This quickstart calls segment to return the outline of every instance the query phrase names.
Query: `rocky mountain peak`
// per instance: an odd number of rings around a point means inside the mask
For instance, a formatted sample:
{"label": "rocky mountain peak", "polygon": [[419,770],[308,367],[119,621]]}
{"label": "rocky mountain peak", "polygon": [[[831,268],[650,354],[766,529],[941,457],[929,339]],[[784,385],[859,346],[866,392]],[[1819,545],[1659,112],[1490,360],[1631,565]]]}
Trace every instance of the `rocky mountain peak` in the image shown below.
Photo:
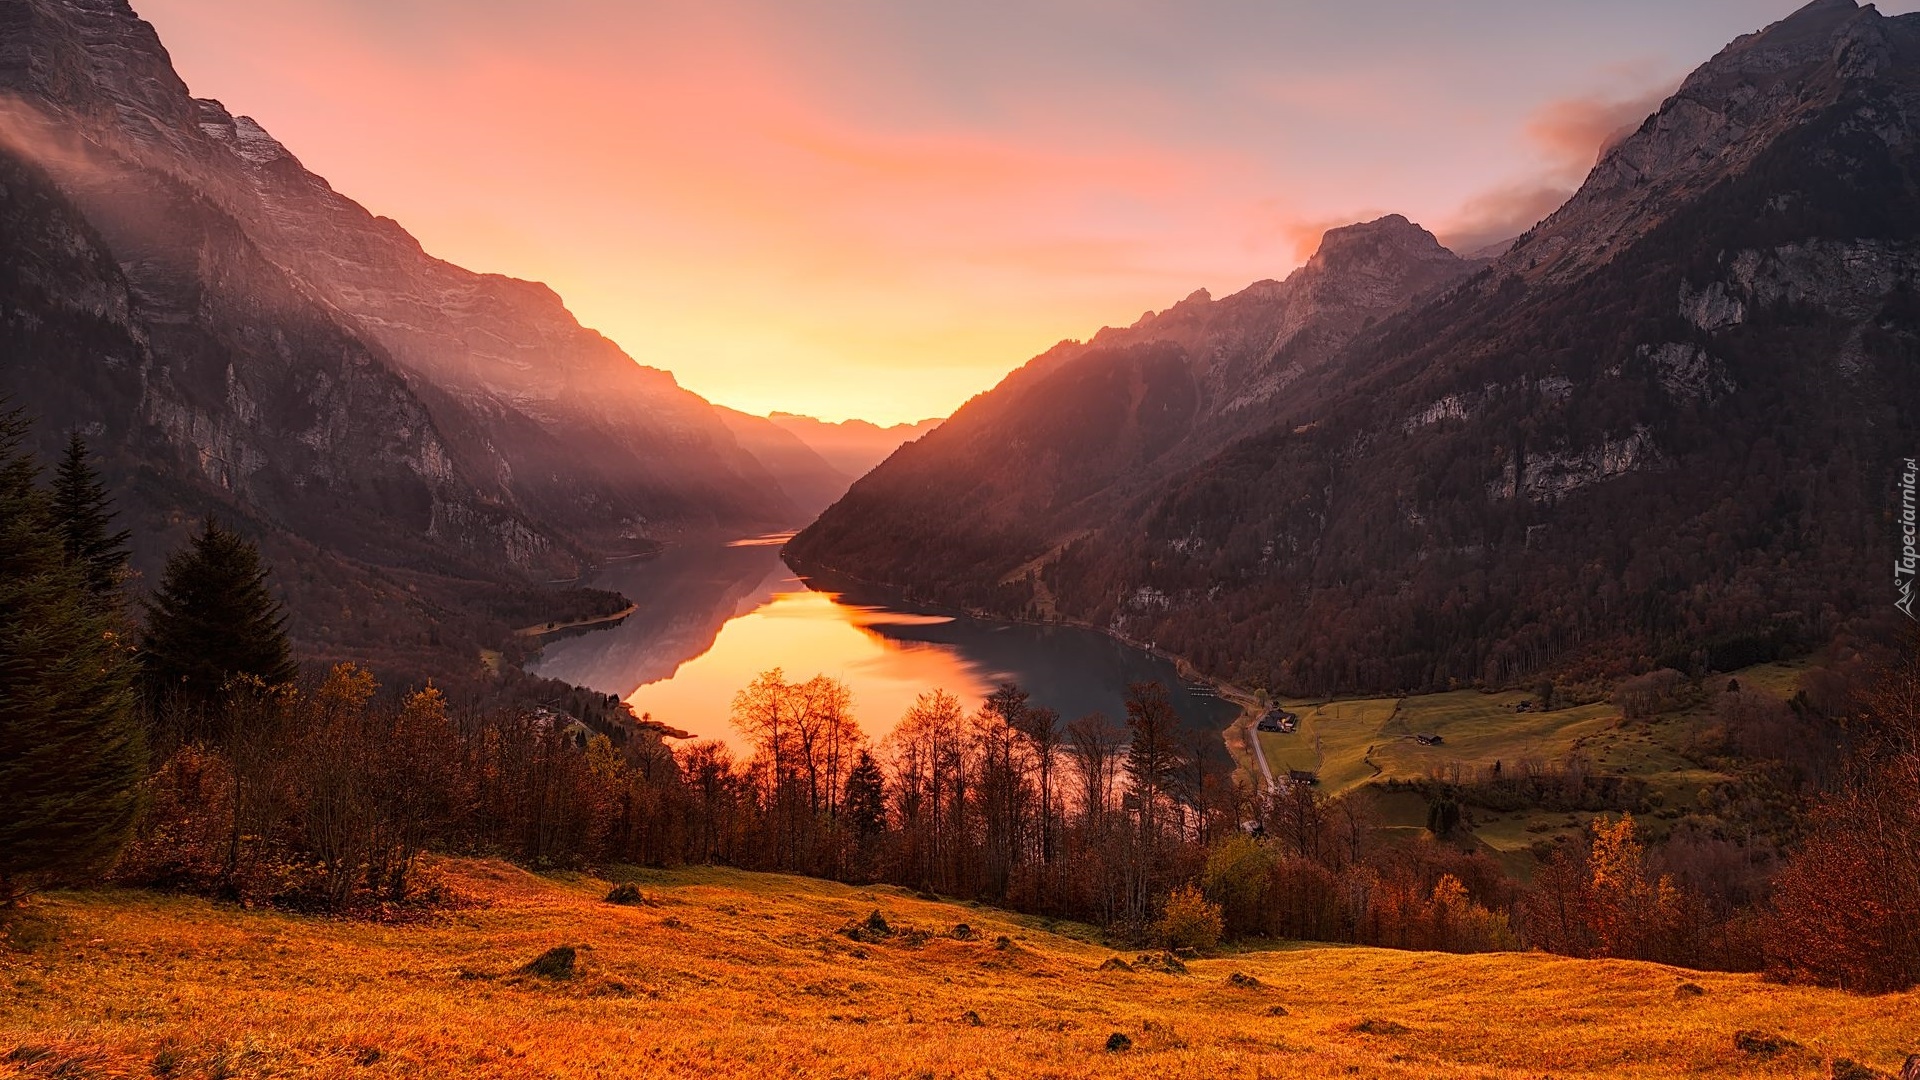
{"label": "rocky mountain peak", "polygon": [[[1911,59],[1920,53],[1920,23],[1912,17],[1888,18],[1851,0],[1816,0],[1785,19],[1736,40],[1699,68],[1637,130],[1605,151],[1582,187],[1566,204],[1516,243],[1498,263],[1502,272],[1564,280],[1608,260],[1661,223],[1671,212],[1727,177],[1740,175],[1779,139],[1876,79],[1912,67]],[[1912,112],[1894,110],[1874,122],[1876,136],[1891,140],[1908,137]]]}
{"label": "rocky mountain peak", "polygon": [[1441,245],[1433,234],[1398,213],[1373,220],[1331,229],[1324,234],[1320,246],[1306,266],[1334,270],[1348,270],[1370,265],[1393,264],[1397,266],[1412,262],[1454,262],[1459,257]]}

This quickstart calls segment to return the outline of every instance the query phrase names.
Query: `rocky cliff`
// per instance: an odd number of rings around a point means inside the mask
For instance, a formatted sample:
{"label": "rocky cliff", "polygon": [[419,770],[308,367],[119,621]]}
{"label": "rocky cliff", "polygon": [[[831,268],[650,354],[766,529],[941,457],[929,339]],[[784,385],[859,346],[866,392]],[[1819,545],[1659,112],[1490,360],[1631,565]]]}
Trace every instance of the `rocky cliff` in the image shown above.
{"label": "rocky cliff", "polygon": [[[1708,671],[1806,648],[1891,609],[1894,535],[1887,518],[1896,467],[1920,445],[1920,182],[1920,16],[1886,17],[1843,0],[1822,0],[1715,56],[1633,134],[1608,151],[1572,200],[1472,277],[1362,325],[1311,363],[1264,362],[1232,385],[1277,388],[1258,409],[1262,421],[1196,461],[1157,471],[1143,411],[1113,410],[1081,429],[1064,403],[1029,413],[1028,432],[1073,431],[1072,461],[1118,460],[1112,474],[1151,479],[1064,490],[1043,445],[1014,443],[1010,462],[978,481],[979,455],[943,437],[966,413],[856,486],[859,516],[832,511],[795,542],[798,556],[957,602],[1080,619],[1182,652],[1213,672],[1290,691],[1405,690],[1613,671],[1660,663]],[[1199,296],[1150,322],[1195,326],[1188,337],[1115,349],[1063,346],[969,407],[977,417],[1021,415],[1051,378],[1123,387],[1178,433],[1210,411],[1193,357],[1235,333],[1196,321],[1218,304]],[[1056,501],[1089,511],[1056,527],[1044,508]],[[965,492],[955,513],[920,492]]]}

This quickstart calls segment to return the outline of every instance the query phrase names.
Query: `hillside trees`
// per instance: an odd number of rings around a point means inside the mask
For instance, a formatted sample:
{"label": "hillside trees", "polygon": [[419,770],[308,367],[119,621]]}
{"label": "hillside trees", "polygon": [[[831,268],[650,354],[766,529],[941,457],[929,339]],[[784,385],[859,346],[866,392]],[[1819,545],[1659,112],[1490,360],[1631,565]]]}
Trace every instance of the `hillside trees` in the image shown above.
{"label": "hillside trees", "polygon": [[0,904],[12,904],[23,892],[46,883],[84,879],[113,862],[128,838],[139,811],[138,785],[145,770],[144,744],[133,710],[132,665],[119,633],[117,575],[95,580],[85,559],[69,557],[54,500],[38,488],[40,466],[22,447],[28,424],[18,411],[0,414]]}
{"label": "hillside trees", "polygon": [[130,532],[113,529],[114,512],[110,492],[91,464],[86,443],[77,432],[71,434],[64,454],[57,466],[51,494],[51,509],[68,559],[80,572],[89,593],[98,603],[116,609],[122,599],[121,586],[127,570]]}
{"label": "hillside trees", "polygon": [[268,587],[268,571],[253,543],[209,514],[186,547],[169,558],[158,588],[146,604],[147,624],[141,651],[143,681],[149,700],[159,705],[192,709],[213,705],[234,678],[252,679],[269,688],[291,682],[297,673],[285,629],[286,613]]}
{"label": "hillside trees", "polygon": [[1775,924],[1769,936],[1769,966],[1775,973],[1872,993],[1920,986],[1920,659],[1910,654],[1872,687],[1849,726],[1857,741],[1842,784],[1816,804],[1808,837],[1775,883]]}

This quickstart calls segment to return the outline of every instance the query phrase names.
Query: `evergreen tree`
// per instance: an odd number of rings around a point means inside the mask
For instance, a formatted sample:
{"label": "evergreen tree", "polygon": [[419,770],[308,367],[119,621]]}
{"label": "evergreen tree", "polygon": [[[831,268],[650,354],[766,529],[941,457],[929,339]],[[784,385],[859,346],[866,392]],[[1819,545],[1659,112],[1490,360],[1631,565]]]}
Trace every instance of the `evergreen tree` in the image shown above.
{"label": "evergreen tree", "polygon": [[157,591],[147,603],[147,625],[142,654],[146,688],[153,701],[206,705],[218,699],[231,679],[244,676],[272,687],[290,682],[297,674],[285,628],[286,614],[267,586],[268,571],[255,545],[209,515],[185,548],[170,557]]}
{"label": "evergreen tree", "polygon": [[878,764],[869,751],[861,750],[853,769],[849,773],[845,782],[844,805],[848,824],[855,835],[863,841],[878,835],[886,828],[885,794],[884,776]]}
{"label": "evergreen tree", "polygon": [[133,667],[125,646],[115,637],[116,618],[94,601],[80,567],[68,560],[49,497],[37,488],[40,466],[22,447],[27,426],[19,411],[0,414],[0,904],[11,903],[29,889],[45,882],[77,880],[110,864],[128,838],[139,813],[139,786],[145,774],[144,746],[134,712]]}
{"label": "evergreen tree", "polygon": [[52,509],[69,561],[78,566],[92,595],[106,608],[117,609],[128,560],[128,531],[109,532],[115,515],[107,489],[88,461],[87,446],[77,431],[70,436],[66,452],[57,469],[52,496]]}

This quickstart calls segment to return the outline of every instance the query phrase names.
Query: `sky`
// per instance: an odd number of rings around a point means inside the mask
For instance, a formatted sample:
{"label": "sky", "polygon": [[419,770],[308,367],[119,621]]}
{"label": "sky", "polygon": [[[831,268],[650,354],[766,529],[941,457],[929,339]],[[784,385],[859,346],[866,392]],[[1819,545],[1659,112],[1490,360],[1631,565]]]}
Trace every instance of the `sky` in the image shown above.
{"label": "sky", "polygon": [[581,320],[710,400],[744,410],[898,422],[946,414],[1055,342],[1127,324],[1204,286],[1218,297],[1299,266],[1327,227],[1403,212],[1461,251],[1523,231],[1575,188],[1609,135],[1644,118],[1688,71],[1734,38],[1790,13],[1793,0],[1486,0],[1300,3],[1288,0],[280,0],[133,0],[159,31],[191,89],[259,122],[337,189],[413,231],[429,252],[473,269],[547,281]]}

